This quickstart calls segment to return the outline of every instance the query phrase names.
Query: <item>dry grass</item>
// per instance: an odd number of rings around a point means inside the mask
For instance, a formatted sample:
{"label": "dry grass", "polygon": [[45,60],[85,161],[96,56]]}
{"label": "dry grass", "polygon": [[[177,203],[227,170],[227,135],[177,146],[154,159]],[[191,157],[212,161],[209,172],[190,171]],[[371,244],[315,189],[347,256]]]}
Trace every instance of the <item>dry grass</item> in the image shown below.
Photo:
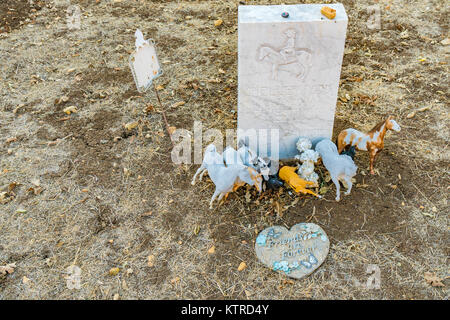
{"label": "dry grass", "polygon": [[[0,55],[5,62],[0,69],[0,192],[16,181],[15,199],[0,205],[0,266],[16,262],[15,273],[0,277],[0,299],[112,299],[116,293],[123,299],[209,299],[213,298],[274,299],[448,299],[448,280],[444,288],[431,287],[422,277],[426,271],[434,272],[443,279],[448,275],[448,212],[449,164],[448,63],[448,47],[439,42],[447,37],[448,4],[444,1],[379,1],[382,9],[381,30],[370,31],[366,27],[368,1],[343,1],[349,16],[349,26],[339,96],[351,95],[350,101],[339,100],[334,133],[349,126],[368,130],[386,114],[393,114],[403,128],[400,134],[387,134],[385,148],[376,165],[380,175],[367,177],[368,155],[359,152],[356,160],[359,170],[356,183],[369,185],[356,189],[339,203],[334,203],[334,186],[322,201],[305,197],[277,217],[273,201],[289,206],[296,198],[286,192],[247,203],[242,189],[213,211],[207,209],[213,186],[208,180],[193,187],[189,183],[197,165],[174,166],[170,161],[170,145],[160,113],[141,111],[149,104],[159,108],[151,90],[144,95],[137,94],[127,63],[129,52],[134,49],[133,31],[139,27],[147,37],[155,39],[165,74],[157,82],[165,87],[160,93],[166,107],[182,100],[187,104],[167,112],[169,124],[191,130],[195,120],[202,120],[204,128],[232,129],[236,123],[236,85],[237,1],[145,1],[99,2],[73,0],[82,7],[82,30],[69,31],[65,24],[66,1],[58,1],[38,11],[34,23],[26,23],[5,36],[0,35]],[[294,281],[261,265],[254,254],[253,245],[257,232],[273,224],[289,226],[307,220],[320,224],[331,238],[330,253],[323,266],[308,278]],[[366,282],[367,264],[378,264],[381,272],[381,289],[366,290],[356,284]],[[74,263],[82,269],[81,290],[68,290],[65,278],[67,268]],[[66,120],[62,108],[75,104],[79,111]],[[38,178],[44,191],[36,195],[27,191]],[[124,130],[123,123],[139,120],[139,127],[132,132]],[[427,106],[431,108],[407,119],[409,112]],[[155,255],[155,266],[146,265],[149,255]],[[109,276],[109,269],[120,267],[119,275]],[[59,105],[54,101],[65,95],[70,100]],[[241,273],[237,269],[242,260],[249,266]],[[217,29],[212,22],[223,18],[224,24]],[[216,248],[214,255],[206,253],[213,244]],[[246,1],[250,4],[263,4],[269,1]],[[5,143],[12,136],[18,138],[15,142]],[[371,104],[364,96],[377,98]]]}

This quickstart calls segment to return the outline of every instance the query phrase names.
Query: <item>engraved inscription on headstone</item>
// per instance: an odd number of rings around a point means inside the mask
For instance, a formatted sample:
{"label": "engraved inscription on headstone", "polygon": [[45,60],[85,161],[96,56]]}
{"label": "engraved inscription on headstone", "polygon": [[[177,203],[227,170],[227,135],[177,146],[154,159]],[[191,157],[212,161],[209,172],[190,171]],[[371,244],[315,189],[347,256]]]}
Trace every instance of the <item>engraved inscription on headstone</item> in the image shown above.
{"label": "engraved inscription on headstone", "polygon": [[275,226],[267,228],[260,233],[256,239],[255,248],[256,254],[259,260],[267,266],[275,271],[284,272],[287,276],[295,278],[301,278],[312,273],[324,262],[329,250],[329,240],[324,230],[318,225],[311,223],[301,223],[293,226],[289,232],[286,228],[279,226]]}
{"label": "engraved inscription on headstone", "polygon": [[[336,10],[336,17],[332,20],[324,17],[320,11],[323,5],[317,4],[302,5],[240,6],[238,17],[238,129],[247,130],[276,129],[280,130],[280,158],[290,158],[296,155],[295,143],[300,136],[311,138],[331,138],[334,120],[338,86],[345,42],[347,23],[347,17],[344,7],[340,4],[327,5]],[[257,152],[271,149],[260,145]],[[290,13],[287,19],[280,16],[284,12]]]}

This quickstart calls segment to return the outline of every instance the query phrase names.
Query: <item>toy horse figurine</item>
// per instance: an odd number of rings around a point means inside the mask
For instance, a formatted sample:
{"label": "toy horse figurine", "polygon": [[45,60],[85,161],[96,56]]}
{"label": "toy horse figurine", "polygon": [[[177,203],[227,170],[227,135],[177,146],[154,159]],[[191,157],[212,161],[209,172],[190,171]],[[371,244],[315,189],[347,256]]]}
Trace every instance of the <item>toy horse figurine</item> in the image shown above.
{"label": "toy horse figurine", "polygon": [[357,150],[369,151],[370,155],[370,173],[374,175],[374,162],[377,155],[384,148],[384,137],[388,129],[389,130],[393,130],[399,132],[401,128],[390,115],[386,120],[379,123],[371,130],[366,134],[352,128],[346,129],[340,132],[338,136],[338,152],[341,153],[347,145],[355,146]]}
{"label": "toy horse figurine", "polygon": [[305,188],[308,186],[313,186],[316,184],[313,182],[307,181],[303,179],[302,179],[294,172],[298,169],[295,167],[284,166],[280,169],[279,173],[279,177],[289,185],[295,192],[300,193],[300,192],[305,194],[308,193],[313,195],[319,198],[321,198],[321,196],[308,189]]}
{"label": "toy horse figurine", "polygon": [[322,159],[323,164],[330,174],[331,179],[336,187],[336,201],[340,201],[340,186],[339,181],[345,181],[348,187],[347,191],[345,193],[346,195],[350,194],[352,187],[352,178],[356,175],[357,167],[354,163],[350,156],[346,155],[340,155],[335,144],[331,140],[327,139],[324,139],[317,143],[315,149],[320,155]]}

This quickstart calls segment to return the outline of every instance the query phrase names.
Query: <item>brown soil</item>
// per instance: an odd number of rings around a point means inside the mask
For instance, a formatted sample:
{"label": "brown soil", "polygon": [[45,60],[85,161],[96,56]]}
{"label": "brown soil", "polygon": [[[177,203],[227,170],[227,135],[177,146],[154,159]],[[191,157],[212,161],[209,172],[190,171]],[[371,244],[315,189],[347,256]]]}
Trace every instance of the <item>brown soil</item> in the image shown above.
{"label": "brown soil", "polygon": [[[320,181],[330,188],[322,201],[286,190],[259,198],[254,190],[242,188],[213,210],[207,208],[214,186],[208,178],[194,187],[189,184],[198,165],[173,165],[170,156],[171,146],[155,94],[151,89],[144,94],[137,93],[128,64],[128,56],[134,48],[134,30],[139,27],[146,37],[155,39],[164,73],[155,83],[164,87],[159,92],[171,126],[192,131],[194,121],[203,120],[203,129],[216,128],[222,131],[236,126],[237,96],[237,1],[70,1],[82,9],[81,30],[69,30],[66,25],[67,1],[2,1],[0,5],[0,55],[3,61],[0,73],[0,192],[8,191],[8,201],[0,206],[0,266],[16,262],[15,273],[0,277],[0,299],[112,299],[117,293],[121,299],[440,299],[448,298],[448,201],[449,177],[448,48],[440,43],[448,36],[448,4],[444,1],[406,2],[398,0],[380,0],[382,29],[372,31],[366,27],[368,1],[342,0],[350,18],[333,137],[348,126],[367,131],[390,113],[402,127],[401,133],[388,133],[383,151],[377,159],[375,177],[368,174],[368,153],[358,152],[355,161],[359,168],[354,189],[338,203],[334,201],[335,189],[331,182]],[[257,232],[271,225],[291,226],[304,220],[318,223],[332,240],[329,256],[321,268],[305,279],[292,281],[257,262],[253,247]],[[357,284],[367,281],[366,267],[377,263],[381,272],[381,289],[366,290]],[[68,290],[65,278],[67,267],[73,264],[82,269],[81,290]],[[433,287],[424,280],[424,272],[433,272],[443,280],[445,287]],[[68,116],[62,111],[69,106],[76,106],[78,112]],[[136,129],[126,130],[123,124],[138,121]],[[406,116],[421,107],[430,107],[412,117]],[[42,192],[30,192],[38,179]],[[119,275],[109,276],[109,269],[120,267]],[[236,270],[242,260],[248,265],[244,272]],[[219,27],[214,27],[214,20],[221,18],[225,22]],[[326,169],[318,165],[318,173],[325,178]],[[175,108],[168,108],[180,100],[187,103]],[[269,1],[244,1],[248,4],[265,4]],[[155,256],[154,264],[149,267],[147,258]],[[7,190],[12,182],[18,183],[11,192]],[[251,202],[246,202],[246,192],[251,192]],[[285,209],[278,213],[276,201]],[[214,244],[215,254],[206,253]]]}

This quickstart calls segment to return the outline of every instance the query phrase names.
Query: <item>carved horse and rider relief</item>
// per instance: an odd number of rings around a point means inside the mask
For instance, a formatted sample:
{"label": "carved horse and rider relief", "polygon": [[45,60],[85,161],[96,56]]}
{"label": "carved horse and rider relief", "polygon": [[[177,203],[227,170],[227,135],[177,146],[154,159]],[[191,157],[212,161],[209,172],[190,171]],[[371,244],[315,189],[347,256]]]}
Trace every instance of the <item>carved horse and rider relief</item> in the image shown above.
{"label": "carved horse and rider relief", "polygon": [[280,66],[288,66],[288,68],[284,68],[281,70],[294,74],[297,78],[301,79],[305,78],[309,71],[312,52],[310,49],[304,48],[296,48],[295,45],[296,31],[292,29],[289,29],[284,33],[287,38],[284,48],[277,49],[268,45],[262,45],[258,50],[258,60],[268,62],[272,64],[271,71],[271,79],[275,80],[278,78],[278,74],[280,70]]}

